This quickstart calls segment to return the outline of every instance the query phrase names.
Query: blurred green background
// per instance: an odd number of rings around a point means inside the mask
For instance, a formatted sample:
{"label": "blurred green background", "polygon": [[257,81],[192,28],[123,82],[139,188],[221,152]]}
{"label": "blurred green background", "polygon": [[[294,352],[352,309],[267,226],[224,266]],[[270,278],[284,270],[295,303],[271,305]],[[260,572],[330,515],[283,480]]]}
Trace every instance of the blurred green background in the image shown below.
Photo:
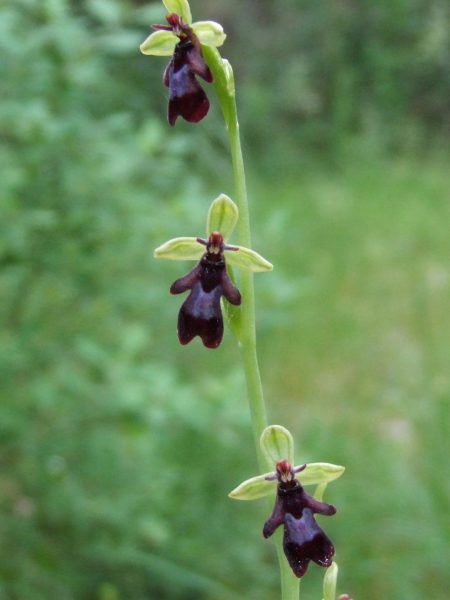
{"label": "blurred green background", "polygon": [[[186,264],[153,261],[152,249],[173,236],[203,234],[207,206],[219,192],[233,193],[226,138],[211,87],[211,114],[197,127],[179,121],[173,130],[165,121],[167,90],[160,84],[166,59],[144,57],[136,50],[154,22],[163,22],[163,4],[126,0],[2,0],[0,11],[1,318],[0,349],[0,600],[278,599],[278,574],[273,548],[260,534],[268,510],[264,502],[232,503],[226,493],[256,471],[243,377],[234,340],[228,331],[219,350],[206,351],[197,340],[183,349],[176,339],[176,316],[181,300],[167,294],[172,281],[186,272]],[[298,462],[321,460],[347,465],[345,476],[327,489],[326,499],[340,508],[336,517],[321,522],[336,544],[340,575],[338,589],[360,600],[447,600],[450,587],[448,564],[448,405],[450,385],[449,161],[445,141],[450,80],[447,50],[448,6],[444,0],[246,0],[225,2],[192,0],[194,18],[220,20],[229,35],[222,52],[234,65],[249,184],[255,248],[275,264],[274,274],[256,275],[258,335],[262,371],[271,422],[286,425],[295,435]],[[323,571],[312,565],[302,587],[304,599],[319,598]]]}

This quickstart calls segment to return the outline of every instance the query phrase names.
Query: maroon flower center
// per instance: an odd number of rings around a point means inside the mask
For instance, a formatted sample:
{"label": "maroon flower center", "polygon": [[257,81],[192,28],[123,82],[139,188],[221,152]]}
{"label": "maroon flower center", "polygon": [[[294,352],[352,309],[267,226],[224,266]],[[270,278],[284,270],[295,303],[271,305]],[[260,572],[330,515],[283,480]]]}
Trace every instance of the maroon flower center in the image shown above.
{"label": "maroon flower center", "polygon": [[280,482],[287,482],[295,480],[295,475],[291,465],[287,460],[282,460],[277,463],[276,468],[278,480]]}

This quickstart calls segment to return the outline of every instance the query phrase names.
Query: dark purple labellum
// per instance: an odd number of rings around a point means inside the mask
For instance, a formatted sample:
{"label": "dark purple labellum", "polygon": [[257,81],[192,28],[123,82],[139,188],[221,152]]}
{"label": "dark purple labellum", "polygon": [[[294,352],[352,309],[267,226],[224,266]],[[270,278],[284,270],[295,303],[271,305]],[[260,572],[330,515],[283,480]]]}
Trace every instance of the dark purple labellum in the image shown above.
{"label": "dark purple labellum", "polygon": [[179,16],[171,13],[167,18],[170,27],[155,25],[155,29],[171,29],[180,40],[175,48],[173,56],[166,68],[163,79],[164,83],[169,89],[168,122],[173,126],[179,116],[183,117],[186,121],[196,123],[205,117],[208,112],[210,104],[206,94],[196,79],[196,74],[209,83],[213,81],[212,73],[206,64],[203,57],[200,43],[192,28],[184,24]]}
{"label": "dark purple labellum", "polygon": [[241,296],[238,289],[232,283],[227,273],[223,252],[225,248],[222,236],[217,233],[212,233],[208,241],[199,240],[206,245],[206,252],[193,270],[173,283],[169,291],[173,294],[178,294],[190,289],[190,293],[181,307],[178,318],[178,336],[181,344],[187,344],[197,335],[201,338],[204,345],[209,348],[215,348],[219,346],[223,336],[223,320],[220,302],[222,294],[231,304],[240,305],[241,301]]}
{"label": "dark purple labellum", "polygon": [[300,578],[305,574],[311,560],[324,567],[329,567],[332,563],[332,558],[335,551],[332,543],[316,522],[313,514],[333,515],[336,511],[334,506],[319,501],[306,493],[296,478],[293,469],[287,461],[280,461],[277,465],[278,488],[274,509],[271,516],[266,522],[263,529],[264,538],[271,536],[278,527],[283,524],[284,528],[283,546],[286,557],[295,575]]}

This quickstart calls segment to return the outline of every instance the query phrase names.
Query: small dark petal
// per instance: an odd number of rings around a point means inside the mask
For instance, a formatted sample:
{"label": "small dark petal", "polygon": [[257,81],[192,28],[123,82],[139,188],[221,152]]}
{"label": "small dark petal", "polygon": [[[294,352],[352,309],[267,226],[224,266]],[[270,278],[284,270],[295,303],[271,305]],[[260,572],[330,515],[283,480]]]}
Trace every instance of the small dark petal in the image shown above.
{"label": "small dark petal", "polygon": [[285,515],[284,526],[285,524],[283,543],[284,551],[290,565],[297,577],[302,577],[305,573],[307,569],[309,561],[312,560],[321,566],[330,567],[334,553],[334,547],[329,539],[315,521],[312,511],[306,507],[301,518],[297,519],[292,515],[288,513]]}
{"label": "small dark petal", "polygon": [[173,283],[170,288],[170,294],[180,294],[193,287],[195,283],[199,280],[201,269],[200,265],[198,264],[186,275],[180,278]]}
{"label": "small dark petal", "polygon": [[280,525],[284,522],[285,512],[283,507],[283,503],[278,494],[277,495],[273,511],[270,517],[264,525],[263,530],[263,536],[266,538],[270,537]]}
{"label": "small dark petal", "polygon": [[198,75],[202,78],[209,83],[213,83],[213,76],[209,68],[206,64],[204,59],[200,48],[195,45],[191,45],[186,51],[186,61],[189,65],[194,73]]}
{"label": "small dark petal", "polygon": [[305,492],[304,493],[304,497],[305,505],[309,507],[314,513],[318,513],[323,515],[330,516],[334,515],[336,512],[336,508],[332,505],[319,501]]}
{"label": "small dark petal", "polygon": [[241,295],[239,291],[236,286],[234,286],[225,270],[223,271],[221,285],[222,283],[223,294],[228,301],[232,304],[237,306],[241,304]]}
{"label": "small dark petal", "polygon": [[172,26],[168,26],[157,24],[152,24],[151,27],[156,30],[173,31],[173,27]]}

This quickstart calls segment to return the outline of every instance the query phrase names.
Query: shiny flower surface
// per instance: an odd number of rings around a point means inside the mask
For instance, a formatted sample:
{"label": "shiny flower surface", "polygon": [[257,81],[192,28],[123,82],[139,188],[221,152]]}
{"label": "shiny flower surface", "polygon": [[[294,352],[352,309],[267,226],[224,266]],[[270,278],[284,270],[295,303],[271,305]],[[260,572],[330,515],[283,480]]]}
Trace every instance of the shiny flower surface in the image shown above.
{"label": "shiny flower surface", "polygon": [[264,538],[270,537],[280,525],[284,525],[283,548],[287,559],[295,575],[300,578],[305,574],[311,560],[323,567],[327,567],[331,565],[334,552],[333,544],[315,521],[314,514],[333,515],[336,511],[334,506],[318,501],[307,493],[296,478],[294,474],[306,468],[306,464],[294,469],[285,459],[277,463],[275,476],[278,481],[276,500],[272,514],[265,524],[263,530]]}
{"label": "shiny flower surface", "polygon": [[[192,237],[180,237],[171,239],[154,250],[155,258],[174,260],[194,260],[199,262],[188,274],[174,282],[170,289],[172,294],[178,294],[190,290],[189,295],[181,307],[178,319],[178,338],[183,345],[189,343],[195,336],[199,336],[207,348],[215,348],[220,344],[223,334],[223,321],[221,303],[222,296],[231,304],[237,306],[241,304],[241,295],[231,281],[226,268],[226,264],[253,272],[271,271],[273,267],[267,260],[251,249],[241,246],[230,246],[225,242],[232,234],[238,220],[238,208],[228,196],[221,194],[212,203],[208,212],[206,225],[207,239]],[[239,314],[230,315],[232,310],[240,311],[225,303],[227,316],[234,333],[238,335],[237,325]]]}
{"label": "shiny flower surface", "polygon": [[236,250],[232,247],[224,244],[222,235],[217,232],[212,232],[207,241],[199,238],[198,242],[206,246],[206,251],[197,265],[188,274],[174,282],[169,290],[173,294],[178,294],[190,290],[190,294],[181,307],[178,318],[178,335],[180,343],[184,345],[190,342],[195,336],[199,336],[206,347],[215,348],[220,345],[223,335],[223,319],[220,301],[223,295],[231,304],[240,305],[241,301],[241,296],[238,289],[232,283],[227,273],[224,255],[224,250]]}
{"label": "shiny flower surface", "polygon": [[164,83],[169,89],[168,121],[173,126],[179,115],[189,122],[196,123],[205,117],[208,112],[210,104],[205,92],[198,82],[196,76],[200,77],[209,83],[213,82],[213,77],[203,57],[201,46],[205,45],[217,47],[223,44],[226,37],[221,26],[213,21],[207,21],[192,23],[190,8],[186,0],[165,0],[164,3],[169,12],[166,18],[168,25],[152,25],[155,30],[140,46],[141,52],[148,55],[155,55],[160,56],[173,55],[165,70],[163,79]]}

